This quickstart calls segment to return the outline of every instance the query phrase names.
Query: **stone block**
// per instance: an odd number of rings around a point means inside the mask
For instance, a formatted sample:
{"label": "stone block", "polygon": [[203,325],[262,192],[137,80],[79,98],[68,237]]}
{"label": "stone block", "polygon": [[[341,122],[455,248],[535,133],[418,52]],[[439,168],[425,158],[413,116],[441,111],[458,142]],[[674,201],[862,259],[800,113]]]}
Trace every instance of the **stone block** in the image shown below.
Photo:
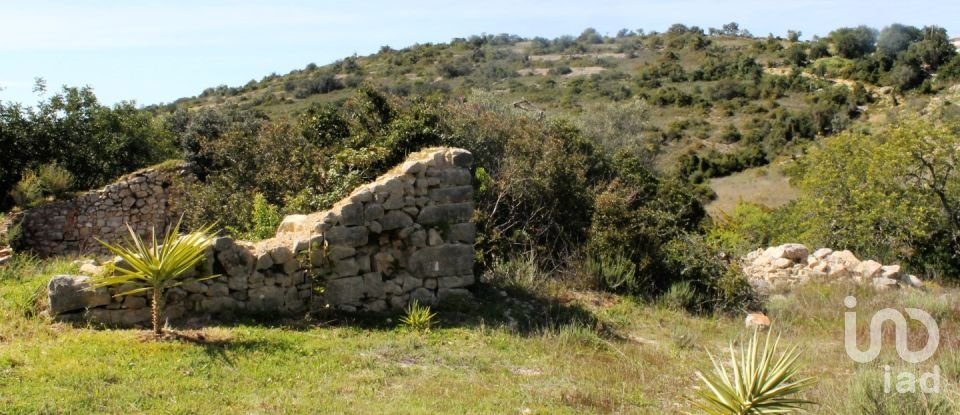
{"label": "stone block", "polygon": [[368,232],[366,227],[358,226],[350,227],[338,226],[334,226],[325,233],[324,235],[328,243],[332,245],[345,245],[355,247],[366,245],[368,241]]}
{"label": "stone block", "polygon": [[363,278],[359,276],[346,278],[328,281],[324,295],[326,302],[332,306],[359,304],[360,300],[363,296]]}
{"label": "stone block", "polygon": [[108,289],[100,288],[95,290],[90,288],[90,278],[85,276],[56,275],[48,284],[48,296],[50,311],[52,315],[94,307],[106,305],[112,301]]}
{"label": "stone block", "polygon": [[424,277],[457,276],[472,273],[474,251],[472,246],[460,244],[447,244],[438,246],[423,248],[411,254],[408,263],[408,268],[413,275]]}
{"label": "stone block", "polygon": [[460,223],[469,221],[473,213],[473,203],[455,203],[453,204],[424,206],[421,210],[417,219],[417,223],[428,226],[433,225]]}
{"label": "stone block", "polygon": [[399,229],[413,225],[413,219],[408,215],[402,211],[398,210],[393,210],[386,213],[380,221],[383,231],[389,231]]}
{"label": "stone block", "polygon": [[431,189],[428,193],[430,199],[437,203],[457,203],[470,201],[473,197],[473,187],[468,185],[464,186],[456,186]]}

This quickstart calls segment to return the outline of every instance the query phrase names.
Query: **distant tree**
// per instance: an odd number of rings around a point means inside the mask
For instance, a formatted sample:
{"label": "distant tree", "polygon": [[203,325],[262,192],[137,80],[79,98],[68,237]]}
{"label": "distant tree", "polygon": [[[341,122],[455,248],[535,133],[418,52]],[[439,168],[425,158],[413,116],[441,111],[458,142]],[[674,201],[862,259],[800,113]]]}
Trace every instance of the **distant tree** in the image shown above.
{"label": "distant tree", "polygon": [[821,40],[811,42],[808,54],[809,59],[813,60],[825,57],[829,57],[830,55],[829,49],[827,43]]}
{"label": "distant tree", "polygon": [[621,38],[633,36],[636,34],[628,29],[624,28],[618,31],[616,36],[617,38]]}
{"label": "distant tree", "polygon": [[840,28],[835,30],[830,33],[829,38],[836,48],[838,55],[845,58],[854,59],[862,57],[874,51],[877,34],[876,30],[866,26],[862,25],[855,28]]}
{"label": "distant tree", "polygon": [[690,30],[686,25],[679,23],[675,23],[668,28],[666,33],[673,35],[681,35],[686,33]]}
{"label": "distant tree", "polygon": [[792,30],[788,30],[787,35],[787,39],[791,42],[798,42],[800,37],[802,36],[802,31]]}
{"label": "distant tree", "polygon": [[919,61],[925,70],[935,71],[942,65],[950,61],[957,53],[956,48],[950,41],[944,28],[933,26],[928,26],[923,28],[922,37],[919,41],[910,45],[906,52],[909,58],[913,58]]}
{"label": "distant tree", "polygon": [[795,43],[785,50],[785,59],[793,65],[801,67],[808,65],[808,57],[804,47],[800,44]]}
{"label": "distant tree", "polygon": [[598,44],[603,42],[603,37],[593,28],[586,28],[580,35],[577,39],[577,41],[588,44]]}
{"label": "distant tree", "polygon": [[38,76],[33,78],[33,93],[39,95],[43,95],[47,93],[47,80]]}
{"label": "distant tree", "polygon": [[740,31],[739,24],[735,22],[729,22],[731,23],[723,24],[721,34],[728,36],[736,36],[740,35]]}
{"label": "distant tree", "polygon": [[917,27],[895,23],[882,29],[879,34],[877,40],[877,51],[883,55],[892,58],[909,47],[910,44],[918,40],[922,37],[922,32]]}

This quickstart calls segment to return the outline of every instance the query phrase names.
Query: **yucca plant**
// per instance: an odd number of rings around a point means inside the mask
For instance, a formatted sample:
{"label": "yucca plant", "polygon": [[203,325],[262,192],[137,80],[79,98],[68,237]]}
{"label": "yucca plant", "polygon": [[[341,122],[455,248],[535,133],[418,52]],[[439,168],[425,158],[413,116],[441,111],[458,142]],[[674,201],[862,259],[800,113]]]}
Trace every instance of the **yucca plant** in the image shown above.
{"label": "yucca plant", "polygon": [[211,226],[180,236],[179,232],[181,224],[179,220],[175,226],[168,228],[162,244],[158,243],[155,230],[152,234],[150,246],[127,224],[130,237],[130,247],[115,245],[99,240],[107,249],[124,260],[128,266],[116,267],[116,273],[110,273],[93,281],[92,286],[96,288],[130,283],[140,286],[115,295],[122,296],[150,292],[152,296],[152,324],[155,335],[162,334],[161,318],[163,293],[166,289],[192,282],[215,278],[217,275],[186,279],[180,278],[205,258],[205,250],[213,236]]}
{"label": "yucca plant", "polygon": [[814,403],[796,397],[797,394],[814,384],[816,379],[809,377],[797,379],[798,371],[797,361],[800,355],[796,346],[775,357],[779,341],[779,336],[772,344],[769,331],[762,346],[756,329],[747,348],[740,347],[738,358],[732,342],[730,346],[730,367],[732,371],[732,378],[722,363],[710,356],[714,369],[713,373],[707,374],[697,371],[697,375],[706,385],[705,389],[698,390],[696,394],[700,399],[693,402],[695,407],[710,415],[786,414],[801,410],[803,405]]}
{"label": "yucca plant", "polygon": [[415,331],[429,331],[429,330],[433,324],[436,314],[432,312],[429,306],[419,304],[418,300],[415,300],[409,304],[405,311],[405,315],[400,320],[403,325]]}

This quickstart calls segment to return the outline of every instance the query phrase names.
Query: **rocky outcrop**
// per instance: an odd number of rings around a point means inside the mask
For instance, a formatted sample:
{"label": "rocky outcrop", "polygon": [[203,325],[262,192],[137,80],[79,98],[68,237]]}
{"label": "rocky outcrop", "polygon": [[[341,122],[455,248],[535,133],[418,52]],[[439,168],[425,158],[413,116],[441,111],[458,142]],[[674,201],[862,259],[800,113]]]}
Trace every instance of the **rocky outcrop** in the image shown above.
{"label": "rocky outcrop", "polygon": [[[327,306],[344,311],[380,311],[405,307],[411,300],[432,304],[471,295],[467,288],[475,282],[473,273],[475,225],[470,222],[473,212],[473,191],[470,170],[473,155],[462,149],[434,148],[411,155],[404,163],[371,183],[361,186],[327,211],[284,217],[274,238],[254,243],[218,237],[208,248],[207,259],[190,274],[220,276],[168,290],[165,296],[167,318],[239,312],[291,314]],[[109,287],[109,302],[88,302],[78,309],[77,291],[86,284],[80,277],[70,284],[56,278],[49,291],[50,301],[71,304],[53,311],[64,319],[92,320],[117,325],[148,321],[149,298],[145,295],[113,297],[131,287]],[[90,273],[110,271],[85,264]],[[69,290],[53,289],[62,285],[69,286]]]}
{"label": "rocky outcrop", "polygon": [[95,239],[116,243],[123,241],[128,237],[127,223],[142,236],[147,237],[155,228],[160,232],[179,218],[181,211],[182,190],[174,184],[178,181],[188,182],[195,179],[184,164],[163,168],[149,168],[130,174],[101,189],[87,192],[72,199],[57,201],[19,213],[6,227],[19,224],[20,230],[18,243],[35,254],[42,256],[77,254],[106,254],[107,252]]}
{"label": "rocky outcrop", "polygon": [[900,265],[884,265],[872,260],[859,260],[850,250],[834,251],[828,248],[820,248],[812,253],[802,244],[785,244],[755,251],[741,258],[742,269],[753,287],[759,292],[766,293],[810,282],[835,282],[846,281],[870,285],[878,289],[886,289],[902,287],[922,288],[922,282],[915,276],[901,272]]}

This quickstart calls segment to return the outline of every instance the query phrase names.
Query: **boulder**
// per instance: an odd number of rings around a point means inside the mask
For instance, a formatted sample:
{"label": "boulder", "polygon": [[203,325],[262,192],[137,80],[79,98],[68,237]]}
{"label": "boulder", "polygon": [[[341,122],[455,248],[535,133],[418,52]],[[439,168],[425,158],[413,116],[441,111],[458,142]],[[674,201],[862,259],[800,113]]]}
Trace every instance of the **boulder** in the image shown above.
{"label": "boulder", "polygon": [[806,259],[809,254],[807,247],[801,244],[793,243],[788,243],[776,247],[771,256],[773,258],[785,258],[796,262],[800,262]]}
{"label": "boulder", "polygon": [[815,251],[812,255],[816,258],[821,260],[827,257],[834,252],[832,249],[828,248],[820,248]]}
{"label": "boulder", "polygon": [[879,277],[872,280],[873,286],[878,290],[882,290],[893,289],[898,288],[898,281],[890,278]]}
{"label": "boulder", "polygon": [[748,313],[745,319],[745,327],[749,329],[753,329],[755,328],[764,331],[770,328],[771,324],[769,317],[762,313],[758,312],[754,313]]}
{"label": "boulder", "polygon": [[851,252],[848,250],[844,250],[842,251],[836,251],[832,253],[828,256],[830,262],[839,263],[845,265],[847,269],[855,269],[860,264],[860,260]]}
{"label": "boulder", "polygon": [[856,270],[862,277],[867,278],[873,278],[879,276],[883,265],[876,261],[872,260],[867,260],[860,263]]}
{"label": "boulder", "polygon": [[794,263],[791,259],[787,258],[778,258],[773,261],[772,267],[779,269],[784,269],[792,267]]}
{"label": "boulder", "polygon": [[57,275],[52,278],[48,285],[48,296],[51,316],[68,312],[82,310],[88,308],[107,305],[111,302],[111,296],[106,288],[100,288],[95,290],[90,288],[90,278],[86,276]]}

